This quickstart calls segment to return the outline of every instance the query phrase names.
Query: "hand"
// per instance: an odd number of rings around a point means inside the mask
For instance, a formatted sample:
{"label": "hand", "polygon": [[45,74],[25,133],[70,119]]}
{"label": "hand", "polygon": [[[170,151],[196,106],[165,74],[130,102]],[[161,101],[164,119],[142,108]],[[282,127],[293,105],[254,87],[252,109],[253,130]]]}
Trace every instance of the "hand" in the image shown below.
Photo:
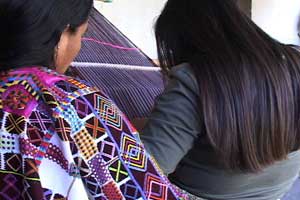
{"label": "hand", "polygon": [[148,119],[146,118],[135,118],[131,120],[131,122],[138,131],[141,131],[144,127]]}

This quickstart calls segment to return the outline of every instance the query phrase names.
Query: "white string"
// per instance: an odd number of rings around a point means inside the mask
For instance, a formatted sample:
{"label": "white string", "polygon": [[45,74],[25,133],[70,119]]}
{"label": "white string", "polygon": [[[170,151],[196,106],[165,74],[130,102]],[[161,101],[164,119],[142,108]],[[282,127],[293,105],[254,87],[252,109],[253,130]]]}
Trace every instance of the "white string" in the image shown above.
{"label": "white string", "polygon": [[76,67],[96,67],[111,68],[126,69],[131,70],[135,70],[152,71],[160,71],[162,70],[158,67],[140,66],[128,65],[118,64],[102,63],[84,62],[73,62],[72,61],[71,66]]}

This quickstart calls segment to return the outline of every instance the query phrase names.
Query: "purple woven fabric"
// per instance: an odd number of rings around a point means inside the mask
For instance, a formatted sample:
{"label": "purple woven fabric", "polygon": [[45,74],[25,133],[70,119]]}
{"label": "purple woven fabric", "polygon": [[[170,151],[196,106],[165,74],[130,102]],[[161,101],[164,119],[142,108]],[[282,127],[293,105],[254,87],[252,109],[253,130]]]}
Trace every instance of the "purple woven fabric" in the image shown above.
{"label": "purple woven fabric", "polygon": [[[119,107],[129,118],[142,117],[146,117],[149,115],[155,99],[162,91],[164,86],[163,85],[162,76],[158,70],[128,69],[132,66],[142,66],[148,69],[154,66],[153,62],[141,51],[125,36],[102,15],[95,9],[93,9],[93,13],[89,21],[89,29],[84,38],[83,37],[82,48],[79,54],[75,60],[79,65],[73,65],[72,70],[72,75],[76,75],[80,78],[87,81],[96,86],[104,90],[115,102]],[[121,65],[126,67],[124,68],[114,67],[113,65]],[[80,63],[88,63],[87,62],[92,64],[83,66]],[[95,67],[93,64],[99,65]]]}
{"label": "purple woven fabric", "polygon": [[156,70],[152,71],[148,70],[134,69],[117,68],[110,66],[108,67],[104,65],[103,67],[81,67],[77,66],[73,67],[73,71],[82,79],[87,80],[92,84],[102,89],[106,94],[112,98],[120,109],[131,119],[135,118],[148,117],[150,113],[154,103],[156,97],[163,91],[164,85],[162,80],[162,76],[160,72]]}
{"label": "purple woven fabric", "polygon": [[125,36],[112,24],[101,14],[94,8],[91,16],[89,22],[89,29],[82,43],[82,48],[80,52],[75,61],[80,62],[108,63],[117,64],[135,65],[142,66],[153,66],[153,62],[140,50]]}

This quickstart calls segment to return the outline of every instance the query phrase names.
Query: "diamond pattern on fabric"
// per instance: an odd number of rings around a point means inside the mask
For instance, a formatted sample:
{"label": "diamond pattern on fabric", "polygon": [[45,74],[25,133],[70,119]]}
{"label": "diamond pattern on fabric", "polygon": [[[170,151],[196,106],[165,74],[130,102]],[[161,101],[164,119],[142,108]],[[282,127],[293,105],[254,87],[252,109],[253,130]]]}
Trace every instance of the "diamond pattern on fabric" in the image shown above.
{"label": "diamond pattern on fabric", "polygon": [[127,171],[124,166],[120,160],[118,160],[116,161],[109,166],[109,170],[112,176],[116,182],[117,183],[121,182],[122,181],[128,177],[129,175]]}
{"label": "diamond pattern on fabric", "polygon": [[122,134],[121,151],[121,155],[125,162],[125,163],[129,165],[129,167],[135,170],[141,171],[145,171],[147,168],[147,159],[145,151],[143,147],[132,137],[125,133]]}
{"label": "diamond pattern on fabric", "polygon": [[5,123],[4,127],[7,132],[13,134],[20,134],[24,132],[25,128],[25,122],[26,124],[25,118],[24,116],[20,116],[13,114],[8,114],[5,119]]}
{"label": "diamond pattern on fabric", "polygon": [[141,198],[140,192],[136,185],[130,180],[129,182],[128,182],[123,186],[121,188],[124,192],[124,197],[128,200],[135,200]]}
{"label": "diamond pattern on fabric", "polygon": [[70,135],[71,135],[71,127],[67,121],[60,117],[61,118],[58,118],[55,122],[55,130],[58,135],[62,141],[72,141],[72,139]]}
{"label": "diamond pattern on fabric", "polygon": [[20,177],[15,176],[17,175],[9,174],[4,174],[0,173],[0,180],[1,178],[0,187],[0,199],[9,200],[17,200],[22,199],[21,196],[21,188]]}
{"label": "diamond pattern on fabric", "polygon": [[111,138],[105,138],[104,140],[98,143],[98,147],[102,158],[107,162],[109,162],[113,160],[117,155],[117,150],[115,144],[109,139]]}
{"label": "diamond pattern on fabric", "polygon": [[52,124],[53,126],[53,121],[46,116],[40,112],[38,111],[33,111],[31,115],[29,121],[30,124],[35,127],[42,131],[47,131]]}
{"label": "diamond pattern on fabric", "polygon": [[6,170],[15,172],[22,173],[22,158],[20,154],[8,153],[7,152],[4,156],[6,161],[5,166]]}
{"label": "diamond pattern on fabric", "polygon": [[72,100],[72,105],[74,106],[77,111],[79,117],[82,118],[83,118],[92,113],[91,109],[89,107],[83,99],[79,97],[80,98],[78,98],[73,101]]}
{"label": "diamond pattern on fabric", "polygon": [[105,129],[102,124],[99,120],[98,118],[94,117],[91,118],[86,121],[86,122],[85,126],[90,134],[91,134],[92,137],[96,139],[97,138],[101,137],[102,136],[105,134]]}
{"label": "diamond pattern on fabric", "polygon": [[35,127],[29,124],[27,128],[27,132],[28,138],[30,142],[31,143],[36,146],[39,147],[42,142],[44,135],[44,133],[39,130]]}
{"label": "diamond pattern on fabric", "polygon": [[168,199],[167,196],[167,185],[161,181],[160,177],[158,177],[150,173],[146,173],[145,182],[146,191],[147,199],[159,200],[163,200]]}
{"label": "diamond pattern on fabric", "polygon": [[102,96],[98,94],[94,94],[94,104],[96,111],[98,111],[102,119],[103,120],[104,120],[107,125],[112,127],[118,130],[121,130],[123,125],[123,122],[121,118],[121,114],[119,110],[113,102],[109,99]]}
{"label": "diamond pattern on fabric", "polygon": [[34,160],[32,159],[27,159],[29,158],[25,159],[24,164],[24,175],[25,173],[26,177],[33,178],[39,178],[38,172],[38,168]]}
{"label": "diamond pattern on fabric", "polygon": [[102,189],[99,184],[94,177],[93,177],[90,176],[85,179],[84,180],[86,186],[89,190],[90,195],[94,198],[98,198],[100,199],[101,197],[106,199],[103,194]]}

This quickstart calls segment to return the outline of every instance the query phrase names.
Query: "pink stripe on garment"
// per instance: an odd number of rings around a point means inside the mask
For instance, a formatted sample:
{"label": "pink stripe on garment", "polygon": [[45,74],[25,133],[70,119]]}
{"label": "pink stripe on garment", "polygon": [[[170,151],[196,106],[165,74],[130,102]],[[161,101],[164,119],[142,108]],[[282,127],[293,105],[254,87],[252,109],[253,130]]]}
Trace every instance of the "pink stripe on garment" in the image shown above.
{"label": "pink stripe on garment", "polygon": [[124,47],[116,45],[110,43],[104,42],[91,38],[82,38],[82,41],[88,41],[93,42],[107,46],[109,46],[113,48],[124,50],[130,50],[139,51],[139,49],[137,48],[132,48]]}

